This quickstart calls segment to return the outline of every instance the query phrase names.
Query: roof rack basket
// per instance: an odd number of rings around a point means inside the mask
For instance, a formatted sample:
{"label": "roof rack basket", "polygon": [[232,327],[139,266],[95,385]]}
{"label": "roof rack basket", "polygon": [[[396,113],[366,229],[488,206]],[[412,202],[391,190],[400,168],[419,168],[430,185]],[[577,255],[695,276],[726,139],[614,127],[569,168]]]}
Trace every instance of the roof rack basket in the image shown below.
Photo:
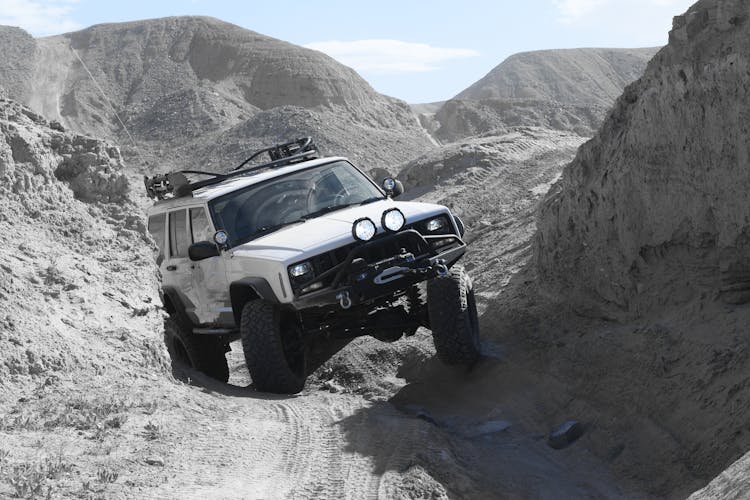
{"label": "roof rack basket", "polygon": [[[150,198],[162,200],[171,195],[175,197],[192,196],[193,191],[200,188],[216,184],[228,179],[250,174],[264,169],[277,168],[318,157],[318,151],[310,136],[293,141],[268,147],[255,152],[236,167],[226,173],[219,173],[191,170],[184,170],[157,175],[150,177],[144,175],[144,182],[147,194]],[[267,153],[271,161],[266,163],[243,168],[249,163],[264,153]],[[188,174],[205,176],[210,178],[191,182],[187,177]]]}

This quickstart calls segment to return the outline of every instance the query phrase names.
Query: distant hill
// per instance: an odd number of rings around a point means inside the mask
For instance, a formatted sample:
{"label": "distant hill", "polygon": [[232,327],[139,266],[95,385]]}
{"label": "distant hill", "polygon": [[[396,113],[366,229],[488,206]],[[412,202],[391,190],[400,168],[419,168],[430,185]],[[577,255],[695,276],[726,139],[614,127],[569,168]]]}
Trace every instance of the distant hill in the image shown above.
{"label": "distant hill", "polygon": [[435,114],[435,135],[445,143],[505,127],[531,125],[576,132],[582,135],[592,135],[613,103],[627,85],[642,75],[647,63],[659,48],[616,49],[582,48],[538,51],[515,54],[504,61],[484,77],[444,104]]}
{"label": "distant hill", "polygon": [[[359,153],[376,165],[403,161],[432,146],[429,138],[419,125],[406,103],[377,93],[356,72],[320,52],[306,49],[209,17],[174,17],[144,21],[99,25],[65,35],[36,39],[16,28],[0,27],[0,38],[5,54],[0,64],[0,86],[5,87],[10,97],[25,103],[48,118],[58,120],[76,132],[117,139],[128,153],[129,141],[111,109],[108,99],[138,142],[155,161],[193,164],[224,155],[225,151],[202,151],[207,157],[196,157],[193,143],[227,142],[218,139],[223,133],[262,114],[284,106],[314,113],[309,123],[276,123],[275,131],[258,133],[253,128],[243,127],[243,137],[234,145],[240,159],[247,147],[290,139],[301,132],[314,131],[320,143],[345,147],[332,153]],[[275,118],[283,121],[289,114],[280,112]],[[382,147],[395,142],[395,149]],[[97,83],[85,71],[90,70]]]}

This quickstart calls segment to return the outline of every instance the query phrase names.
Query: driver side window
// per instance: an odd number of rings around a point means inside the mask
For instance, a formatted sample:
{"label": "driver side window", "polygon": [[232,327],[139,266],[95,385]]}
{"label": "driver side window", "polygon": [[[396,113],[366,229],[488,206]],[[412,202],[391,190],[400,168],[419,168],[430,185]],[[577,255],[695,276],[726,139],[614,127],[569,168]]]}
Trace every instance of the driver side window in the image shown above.
{"label": "driver side window", "polygon": [[204,208],[200,207],[198,208],[190,208],[190,221],[192,240],[193,244],[200,241],[211,241],[212,235],[210,225]]}

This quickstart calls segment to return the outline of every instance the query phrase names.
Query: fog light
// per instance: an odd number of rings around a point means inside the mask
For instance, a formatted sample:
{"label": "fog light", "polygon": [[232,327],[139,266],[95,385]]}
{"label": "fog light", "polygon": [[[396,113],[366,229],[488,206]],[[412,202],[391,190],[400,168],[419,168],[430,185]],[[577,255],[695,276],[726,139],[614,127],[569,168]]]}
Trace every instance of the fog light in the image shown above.
{"label": "fog light", "polygon": [[402,212],[399,209],[395,208],[387,211],[383,213],[382,218],[382,223],[383,227],[389,231],[394,232],[398,231],[404,226],[405,222],[405,218]]}
{"label": "fog light", "polygon": [[354,222],[352,230],[353,237],[358,240],[363,241],[367,241],[373,238],[376,232],[376,227],[373,221],[368,218],[362,218]]}
{"label": "fog light", "polygon": [[303,294],[306,293],[323,288],[323,284],[322,282],[318,282],[310,285],[304,288],[299,292]]}

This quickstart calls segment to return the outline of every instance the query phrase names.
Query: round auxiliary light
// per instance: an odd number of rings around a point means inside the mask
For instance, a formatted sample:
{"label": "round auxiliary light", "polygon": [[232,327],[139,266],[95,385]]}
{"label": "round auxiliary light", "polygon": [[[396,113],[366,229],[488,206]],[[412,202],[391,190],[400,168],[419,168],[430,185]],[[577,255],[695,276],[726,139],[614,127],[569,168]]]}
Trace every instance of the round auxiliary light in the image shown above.
{"label": "round auxiliary light", "polygon": [[401,211],[397,208],[393,208],[384,212],[382,216],[382,223],[383,227],[389,231],[394,232],[398,231],[404,226],[405,222],[405,217]]}
{"label": "round auxiliary light", "polygon": [[226,245],[228,241],[229,237],[227,232],[223,230],[218,230],[214,235],[214,239],[215,243],[221,246]]}
{"label": "round auxiliary light", "polygon": [[368,218],[363,218],[355,221],[353,225],[352,232],[355,239],[362,241],[367,241],[373,238],[376,232],[376,227],[373,221]]}
{"label": "round auxiliary light", "polygon": [[387,192],[391,192],[395,191],[396,183],[395,179],[389,177],[384,179],[382,185],[385,191]]}

